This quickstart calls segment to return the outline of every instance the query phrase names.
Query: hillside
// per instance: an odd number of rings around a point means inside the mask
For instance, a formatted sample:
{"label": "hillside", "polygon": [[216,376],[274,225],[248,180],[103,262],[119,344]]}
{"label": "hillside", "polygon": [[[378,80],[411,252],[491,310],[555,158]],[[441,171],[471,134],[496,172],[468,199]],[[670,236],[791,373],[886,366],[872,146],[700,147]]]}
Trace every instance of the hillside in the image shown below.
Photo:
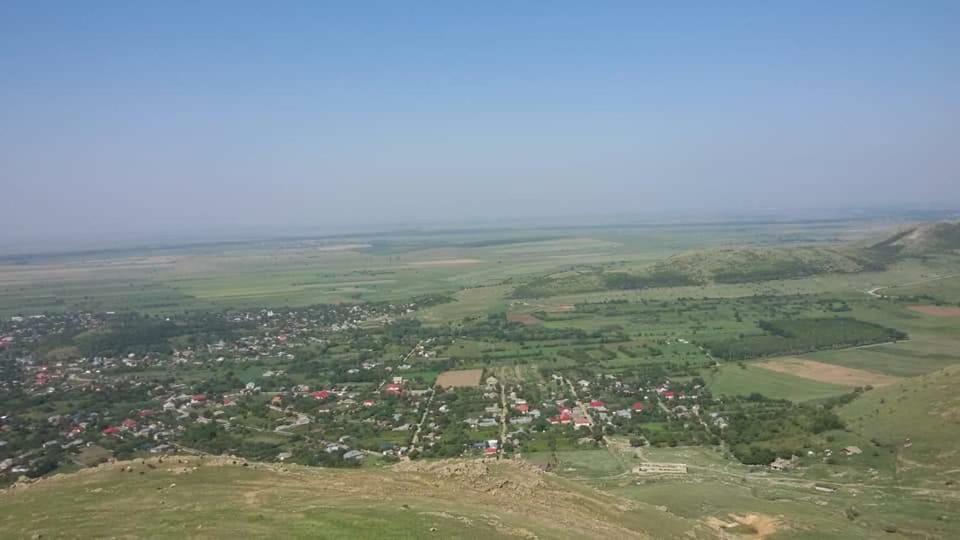
{"label": "hillside", "polygon": [[948,252],[960,249],[960,222],[938,222],[940,223],[925,224],[909,228],[899,232],[873,245],[872,248],[892,248],[904,255],[924,255],[936,253]]}
{"label": "hillside", "polygon": [[891,261],[887,251],[869,248],[804,246],[799,247],[755,248],[743,247],[714,249],[678,254],[642,270],[634,272],[593,270],[566,273],[534,279],[516,288],[514,297],[526,298],[611,290],[624,290],[702,285],[710,283],[748,283],[799,278],[828,273],[850,273],[881,269]]}
{"label": "hillside", "polygon": [[405,538],[417,537],[458,538],[648,538],[713,537],[712,531],[699,521],[677,518],[645,504],[623,499],[563,480],[530,465],[509,461],[471,461],[407,462],[388,469],[340,470],[260,464],[222,458],[171,457],[115,463],[14,487],[0,494],[0,538],[76,536],[233,538],[238,537]]}
{"label": "hillside", "polygon": [[897,475],[899,481],[943,486],[944,482],[960,482],[960,452],[956,451],[957,434],[960,429],[960,365],[948,368],[882,388],[872,390],[842,408],[840,413],[851,429],[897,453]]}

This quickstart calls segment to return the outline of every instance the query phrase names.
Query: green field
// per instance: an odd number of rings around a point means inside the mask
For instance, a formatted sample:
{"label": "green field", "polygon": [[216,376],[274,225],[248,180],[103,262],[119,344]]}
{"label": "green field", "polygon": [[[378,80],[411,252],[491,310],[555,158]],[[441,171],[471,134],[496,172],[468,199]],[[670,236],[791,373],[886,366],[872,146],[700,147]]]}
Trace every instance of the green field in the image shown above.
{"label": "green field", "polygon": [[851,390],[847,387],[825,383],[776,372],[748,364],[727,364],[716,370],[703,370],[703,377],[712,393],[721,396],[749,395],[755,392],[771,398],[784,399],[798,402],[819,399],[844,394]]}

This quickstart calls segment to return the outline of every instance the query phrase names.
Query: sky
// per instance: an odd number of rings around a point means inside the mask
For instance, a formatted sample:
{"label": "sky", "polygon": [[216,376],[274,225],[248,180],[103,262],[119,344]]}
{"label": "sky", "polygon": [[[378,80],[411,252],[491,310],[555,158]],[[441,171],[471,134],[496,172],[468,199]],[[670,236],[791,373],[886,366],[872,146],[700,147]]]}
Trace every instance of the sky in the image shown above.
{"label": "sky", "polygon": [[615,213],[643,218],[671,212],[743,214],[809,208],[927,206],[960,208],[960,1],[732,2],[530,2],[468,1],[147,2],[4,0],[0,14],[0,244],[54,238],[101,240],[137,235],[313,227],[330,231],[375,224],[487,220]]}

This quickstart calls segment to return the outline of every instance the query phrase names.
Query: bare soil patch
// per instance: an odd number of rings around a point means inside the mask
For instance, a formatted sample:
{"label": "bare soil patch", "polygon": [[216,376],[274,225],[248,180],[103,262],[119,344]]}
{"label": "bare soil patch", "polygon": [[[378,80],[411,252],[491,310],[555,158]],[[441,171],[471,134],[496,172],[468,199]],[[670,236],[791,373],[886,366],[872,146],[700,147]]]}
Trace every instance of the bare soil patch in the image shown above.
{"label": "bare soil patch", "polygon": [[939,317],[960,317],[960,307],[924,305],[912,305],[907,308],[913,311],[927,315]]}
{"label": "bare soil patch", "polygon": [[422,266],[426,267],[433,266],[457,266],[477,264],[483,262],[482,260],[465,258],[460,258],[458,259],[440,259],[421,261],[411,263],[412,266]]}
{"label": "bare soil patch", "polygon": [[511,322],[515,322],[523,324],[527,326],[532,326],[539,325],[543,324],[543,321],[530,314],[522,313],[507,313],[507,320]]}
{"label": "bare soil patch", "polygon": [[756,364],[759,367],[780,373],[784,373],[821,382],[853,387],[870,385],[876,387],[885,386],[900,381],[898,377],[859,369],[851,368],[805,359],[789,357],[770,360]]}
{"label": "bare soil patch", "polygon": [[446,388],[461,387],[477,387],[480,383],[483,371],[482,369],[471,369],[467,370],[453,370],[444,372],[439,375],[436,380],[436,385]]}
{"label": "bare soil patch", "polygon": [[761,540],[773,535],[781,529],[782,523],[774,517],[762,514],[749,513],[745,515],[729,514],[728,521],[714,517],[708,517],[705,521],[710,528],[722,533],[723,537],[731,538],[756,539]]}

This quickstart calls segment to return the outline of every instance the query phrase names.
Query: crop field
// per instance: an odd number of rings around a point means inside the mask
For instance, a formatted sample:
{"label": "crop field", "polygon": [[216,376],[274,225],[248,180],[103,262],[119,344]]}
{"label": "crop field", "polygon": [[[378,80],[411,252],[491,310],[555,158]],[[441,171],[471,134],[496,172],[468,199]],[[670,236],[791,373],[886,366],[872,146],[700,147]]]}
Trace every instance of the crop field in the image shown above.
{"label": "crop field", "polygon": [[815,380],[786,372],[781,372],[765,369],[757,364],[727,364],[716,370],[705,370],[703,377],[712,393],[718,395],[745,396],[755,392],[765,395],[793,401],[804,401],[827,398],[849,392],[849,388],[844,385]]}
{"label": "crop field", "polygon": [[483,370],[477,369],[471,370],[459,370],[447,371],[442,373],[436,377],[436,385],[444,388],[463,387],[475,387],[479,386],[483,372]]}
{"label": "crop field", "polygon": [[879,387],[888,385],[898,381],[898,378],[879,373],[833,365],[800,358],[778,358],[754,364],[758,367],[779,373],[786,373],[797,377],[844,386],[857,387],[863,387],[868,386]]}

